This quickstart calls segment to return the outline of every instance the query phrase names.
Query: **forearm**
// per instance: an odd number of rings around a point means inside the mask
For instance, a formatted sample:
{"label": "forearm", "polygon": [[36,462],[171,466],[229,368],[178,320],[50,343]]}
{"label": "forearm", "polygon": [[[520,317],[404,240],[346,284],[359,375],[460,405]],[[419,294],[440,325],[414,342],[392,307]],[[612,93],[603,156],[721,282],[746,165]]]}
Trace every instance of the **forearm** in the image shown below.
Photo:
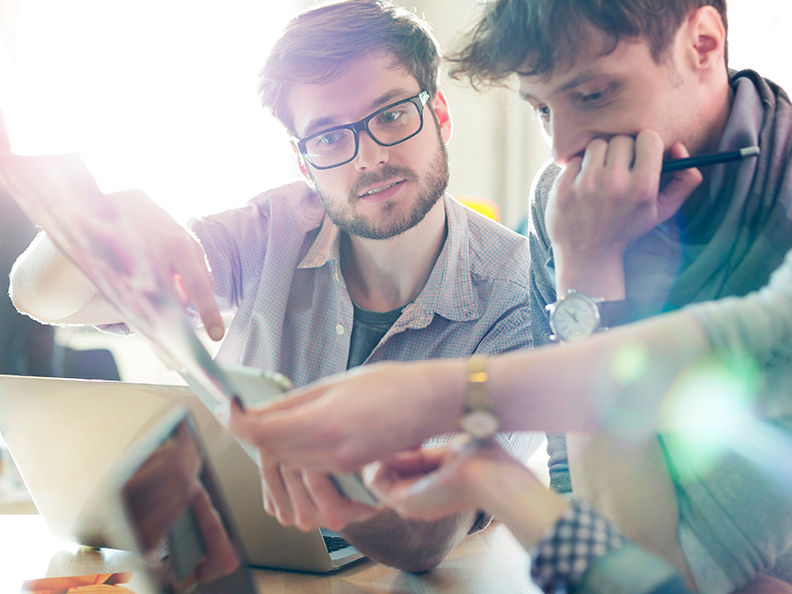
{"label": "forearm", "polygon": [[630,540],[673,565],[691,586],[695,583],[681,549],[678,537],[679,523],[679,508],[675,486],[656,435],[648,430],[641,439],[632,432],[628,436],[619,431],[607,430],[590,434],[567,433],[569,466],[575,497],[589,499],[598,512],[616,525]]}
{"label": "forearm", "polygon": [[[617,402],[623,402],[653,432],[672,428],[673,419],[659,419],[658,412],[668,389],[680,373],[712,348],[697,319],[687,312],[676,312],[601,333],[579,343],[549,346],[529,351],[521,351],[489,358],[487,389],[502,431],[586,432],[600,429]],[[467,373],[465,361],[433,361],[412,368],[420,375],[420,383],[428,387],[434,422],[434,434],[454,431],[465,406]]]}
{"label": "forearm", "polygon": [[713,303],[694,304],[685,308],[702,324],[715,351],[725,356],[738,357],[747,354],[761,366],[768,366],[789,360],[791,352],[789,346],[792,336],[792,252],[790,252],[782,265],[773,273],[769,285],[757,292],[742,298],[725,298]]}
{"label": "forearm", "polygon": [[392,511],[388,510],[380,513],[369,521],[356,524],[350,524],[341,531],[342,535],[360,551],[378,562],[409,572],[421,572],[433,569],[449,554],[466,535],[475,522],[476,512],[470,511],[445,517],[437,521],[427,522],[402,518]]}
{"label": "forearm", "polygon": [[36,319],[46,323],[73,324],[109,324],[121,321],[119,314],[101,298],[93,284],[68,260],[44,233],[40,233],[13,266],[10,277],[10,295],[15,306],[21,311]]}
{"label": "forearm", "polygon": [[481,504],[498,520],[504,523],[523,547],[527,550],[537,544],[547,528],[555,523],[569,505],[562,497],[550,491],[529,474],[528,468],[515,468],[505,472],[496,473],[479,483]]}
{"label": "forearm", "polygon": [[603,298],[609,301],[624,300],[626,295],[623,253],[619,251],[598,257],[592,262],[582,254],[566,254],[563,250],[554,248],[554,264],[556,276],[556,291],[558,296],[565,295],[570,288],[595,298]]}
{"label": "forearm", "polygon": [[550,432],[591,431],[600,428],[617,402],[626,403],[635,419],[645,421],[652,432],[667,428],[663,425],[673,419],[659,419],[658,411],[668,389],[680,372],[709,350],[708,342],[699,324],[688,313],[675,313],[600,334],[580,343],[556,346],[494,358],[489,363],[488,390],[495,404],[495,410],[504,431],[543,430]]}

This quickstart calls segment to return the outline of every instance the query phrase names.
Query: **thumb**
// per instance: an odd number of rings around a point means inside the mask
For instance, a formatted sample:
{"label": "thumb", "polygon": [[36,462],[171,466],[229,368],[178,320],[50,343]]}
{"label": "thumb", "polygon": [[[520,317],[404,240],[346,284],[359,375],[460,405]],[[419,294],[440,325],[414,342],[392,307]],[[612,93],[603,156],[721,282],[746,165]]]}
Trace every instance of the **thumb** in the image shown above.
{"label": "thumb", "polygon": [[[700,170],[696,168],[692,168],[671,172],[669,180],[659,193],[657,205],[658,211],[658,223],[664,222],[675,214],[693,192],[703,181],[703,176]],[[675,143],[669,150],[670,159],[680,159],[690,157],[689,151],[682,143]]]}

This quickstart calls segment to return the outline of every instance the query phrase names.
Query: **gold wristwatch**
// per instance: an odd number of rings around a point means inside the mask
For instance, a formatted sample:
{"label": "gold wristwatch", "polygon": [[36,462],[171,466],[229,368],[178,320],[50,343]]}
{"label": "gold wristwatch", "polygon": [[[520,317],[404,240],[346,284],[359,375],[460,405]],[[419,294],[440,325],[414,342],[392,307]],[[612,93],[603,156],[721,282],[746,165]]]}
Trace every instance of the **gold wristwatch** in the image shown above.
{"label": "gold wristwatch", "polygon": [[477,441],[484,441],[489,439],[498,431],[499,423],[493,411],[493,403],[487,392],[486,385],[488,374],[487,370],[488,358],[481,355],[474,355],[469,359],[467,368],[468,372],[468,396],[464,414],[459,421],[459,427]]}

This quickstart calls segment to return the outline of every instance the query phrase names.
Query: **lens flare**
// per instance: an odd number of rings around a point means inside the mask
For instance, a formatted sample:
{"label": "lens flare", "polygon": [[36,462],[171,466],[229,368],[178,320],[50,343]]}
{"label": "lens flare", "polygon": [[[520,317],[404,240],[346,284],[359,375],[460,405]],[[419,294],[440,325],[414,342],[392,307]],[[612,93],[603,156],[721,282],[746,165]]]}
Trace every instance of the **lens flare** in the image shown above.
{"label": "lens flare", "polygon": [[687,477],[700,476],[718,460],[724,452],[736,443],[745,443],[736,437],[755,424],[755,398],[760,386],[760,375],[754,362],[748,359],[732,359],[728,360],[708,360],[691,367],[680,376],[671,388],[661,410],[661,425],[670,428],[665,440],[680,452],[674,456],[681,481]]}

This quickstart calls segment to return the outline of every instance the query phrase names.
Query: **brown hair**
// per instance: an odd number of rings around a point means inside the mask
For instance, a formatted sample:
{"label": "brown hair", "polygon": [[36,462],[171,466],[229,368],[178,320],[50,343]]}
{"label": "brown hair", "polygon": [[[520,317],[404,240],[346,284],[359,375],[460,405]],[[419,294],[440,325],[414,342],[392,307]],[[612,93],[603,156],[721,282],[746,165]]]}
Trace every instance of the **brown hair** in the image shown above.
{"label": "brown hair", "polygon": [[416,78],[420,86],[434,96],[437,90],[440,58],[438,45],[427,23],[409,11],[382,0],[348,0],[320,6],[300,14],[289,23],[280,39],[276,42],[260,74],[259,92],[263,106],[269,109],[291,133],[295,133],[291,114],[287,102],[290,84],[319,84],[331,81],[345,73],[353,61],[364,56],[382,52],[393,55],[399,65]]}
{"label": "brown hair", "polygon": [[[486,4],[478,21],[461,40],[460,49],[447,59],[451,62],[450,75],[456,79],[467,78],[473,86],[498,84],[518,70],[533,75],[552,74],[557,67],[570,66],[576,57],[588,26],[592,26],[607,34],[613,40],[613,49],[622,38],[642,38],[648,40],[655,62],[660,62],[685,18],[693,11],[703,6],[711,5],[719,11],[725,28],[727,24],[725,0],[496,0]],[[530,58],[530,70],[525,70],[525,61]]]}

